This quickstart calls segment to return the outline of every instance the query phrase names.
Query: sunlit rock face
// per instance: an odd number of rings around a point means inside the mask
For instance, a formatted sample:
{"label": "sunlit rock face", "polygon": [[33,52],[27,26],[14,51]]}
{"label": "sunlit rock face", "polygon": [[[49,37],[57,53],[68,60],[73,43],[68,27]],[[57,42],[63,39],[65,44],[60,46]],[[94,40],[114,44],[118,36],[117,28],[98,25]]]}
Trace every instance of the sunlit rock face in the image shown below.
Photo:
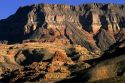
{"label": "sunlit rock face", "polygon": [[[22,7],[19,8],[16,13],[12,15],[6,19],[0,21],[0,32],[1,30],[0,36],[0,40],[3,41],[3,40],[7,40],[11,43],[13,43],[20,42],[26,39],[32,39],[41,40],[45,42],[54,42],[61,41],[63,45],[63,42],[73,44],[78,44],[83,46],[90,50],[95,50],[100,49],[104,50],[108,48],[111,45],[118,40],[120,40],[124,39],[124,37],[120,37],[124,35],[124,30],[125,26],[124,21],[125,23],[125,12],[124,14],[125,9],[125,5],[105,4],[98,4],[94,3],[92,4],[85,4],[77,6],[68,5],[52,4],[40,4]],[[112,41],[109,41],[107,37],[107,36],[111,35]],[[109,35],[103,35],[101,34],[105,32],[109,34]],[[103,28],[104,32],[101,32]],[[99,39],[104,39],[103,41]]]}

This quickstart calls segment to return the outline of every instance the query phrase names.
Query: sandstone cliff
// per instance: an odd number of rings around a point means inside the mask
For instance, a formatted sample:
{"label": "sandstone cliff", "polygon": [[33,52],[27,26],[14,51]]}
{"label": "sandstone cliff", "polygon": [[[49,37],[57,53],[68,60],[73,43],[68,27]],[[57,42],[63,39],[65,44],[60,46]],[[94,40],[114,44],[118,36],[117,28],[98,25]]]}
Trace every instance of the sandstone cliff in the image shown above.
{"label": "sandstone cliff", "polygon": [[34,39],[38,41],[45,42],[57,42],[67,44],[67,43],[74,44],[78,44],[85,47],[89,50],[91,51],[95,51],[100,49],[102,50],[106,50],[109,46],[118,41],[124,39],[124,33],[125,23],[124,25],[125,19],[125,12],[124,14],[125,9],[125,5],[107,4],[98,4],[94,3],[92,4],[85,4],[77,6],[68,5],[50,4],[40,4],[22,7],[19,8],[16,13],[12,15],[6,19],[0,21],[0,32],[1,30],[0,36],[0,41],[7,40],[9,41],[9,43],[13,43],[22,42],[23,40],[30,39]]}

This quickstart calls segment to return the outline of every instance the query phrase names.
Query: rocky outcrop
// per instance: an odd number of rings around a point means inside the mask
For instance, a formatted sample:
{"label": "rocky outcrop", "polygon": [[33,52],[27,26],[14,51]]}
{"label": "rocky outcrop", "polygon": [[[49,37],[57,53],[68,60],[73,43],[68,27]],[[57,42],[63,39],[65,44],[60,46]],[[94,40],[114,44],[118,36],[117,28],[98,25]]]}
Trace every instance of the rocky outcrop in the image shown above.
{"label": "rocky outcrop", "polygon": [[42,49],[21,49],[23,50],[19,50],[17,54],[14,55],[15,58],[15,62],[20,65],[24,65],[23,66],[32,64],[33,62],[37,62],[49,60],[52,58],[52,54],[47,51],[48,50]]}
{"label": "rocky outcrop", "polygon": [[[125,23],[124,25],[125,19],[125,5],[107,4],[97,4],[85,4],[77,6],[52,4],[42,4],[20,7],[15,14],[11,16],[6,19],[0,21],[0,42],[1,40],[0,49],[0,81],[5,83],[12,82],[43,82],[41,83],[70,82],[72,83],[77,82],[91,82],[99,80],[103,80],[111,78],[118,77],[117,78],[125,76],[125,51]],[[7,40],[10,45],[7,45]],[[16,44],[10,44],[14,42]],[[21,44],[18,43],[21,42]]]}
{"label": "rocky outcrop", "polygon": [[107,51],[101,56],[103,57],[97,58],[99,59],[94,61],[98,63],[95,67],[94,67],[87,71],[88,72],[84,74],[83,78],[86,79],[86,76],[87,78],[88,76],[87,81],[93,81],[100,80],[104,79],[106,82],[106,79],[115,77],[120,76],[120,77],[124,76],[125,70],[124,72],[125,66],[123,65],[125,62],[125,57],[124,59],[125,55],[125,51],[124,53],[125,47],[119,47],[124,41],[121,43],[117,44],[112,47],[114,48],[109,48],[111,49]]}
{"label": "rocky outcrop", "polygon": [[[23,40],[30,39],[35,39],[36,41],[47,42],[56,42],[57,44],[57,40],[63,44],[77,44],[85,47],[89,50],[91,51],[95,51],[101,49],[101,50],[105,50],[111,45],[119,39],[119,35],[122,31],[123,34],[125,32],[123,31],[125,27],[124,23],[125,21],[125,15],[124,13],[125,7],[124,5],[110,4],[98,4],[94,3],[92,4],[85,4],[77,6],[68,5],[52,4],[40,4],[22,7],[19,8],[16,13],[6,19],[0,21],[0,32],[1,30],[0,36],[0,41],[7,40],[9,41],[9,43],[13,43],[22,42]],[[109,33],[112,37],[110,40],[106,37],[104,37],[104,31]],[[102,40],[99,39],[104,39]]]}
{"label": "rocky outcrop", "polygon": [[[82,82],[86,83],[93,82],[91,83],[95,82],[98,83],[103,82],[101,83],[110,82],[116,82],[114,83],[120,82],[124,82],[124,79],[123,79],[125,75],[125,65],[124,67],[125,59],[125,51],[124,53],[125,47],[123,46],[122,48],[121,46],[125,41],[125,40],[123,41],[118,43],[112,44],[114,45],[110,47],[109,50],[105,51],[105,53],[100,57],[92,60],[90,59],[87,61],[86,62],[90,64],[91,64],[91,68],[90,66],[86,71],[85,69],[82,73],[82,70],[78,75],[78,71],[77,74],[77,76],[75,77],[60,81],[61,82]],[[81,68],[83,67],[79,67],[78,70]]]}
{"label": "rocky outcrop", "polygon": [[95,37],[96,42],[99,48],[103,49],[101,50],[106,50],[107,49],[113,44],[116,42],[114,37],[109,33],[111,32],[106,32],[106,30],[104,29],[100,29],[100,30],[96,36]]}
{"label": "rocky outcrop", "polygon": [[[86,82],[90,81],[91,82],[99,80],[104,80],[110,78],[119,77],[124,77],[125,75],[125,70],[124,72],[125,66],[124,67],[125,61],[125,51],[124,53],[125,47],[125,40],[123,40],[123,41],[115,43],[111,46],[110,45],[109,49],[102,54],[98,51],[92,52],[88,50],[80,45],[61,45],[59,44],[46,42],[46,43],[37,42],[33,42],[20,44],[7,45],[3,44],[0,45],[1,50],[0,51],[0,81],[3,82],[27,82],[25,81],[32,82],[46,82],[44,83],[53,82]],[[106,33],[105,30],[104,33]]]}

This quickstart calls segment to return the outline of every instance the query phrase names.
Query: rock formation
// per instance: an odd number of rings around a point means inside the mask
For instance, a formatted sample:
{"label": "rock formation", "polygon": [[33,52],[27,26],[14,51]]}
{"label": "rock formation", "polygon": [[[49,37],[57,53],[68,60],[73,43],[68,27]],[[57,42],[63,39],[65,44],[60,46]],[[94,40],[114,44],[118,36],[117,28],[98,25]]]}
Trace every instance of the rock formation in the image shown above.
{"label": "rock formation", "polygon": [[[58,40],[62,42],[62,43],[65,42],[73,44],[78,44],[83,46],[92,51],[99,50],[99,49],[104,50],[106,49],[115,42],[116,42],[116,38],[117,39],[115,35],[118,35],[120,31],[123,31],[124,27],[125,18],[124,9],[125,11],[124,5],[108,4],[98,4],[94,3],[92,4],[85,4],[77,6],[68,5],[52,4],[40,4],[22,7],[19,8],[16,13],[7,18],[0,21],[0,32],[1,30],[0,36],[0,40],[3,41],[8,39],[9,43],[13,43],[22,42],[23,40],[30,39],[35,39],[44,42],[54,42]],[[100,29],[104,29],[107,32],[112,36],[113,40],[108,42],[107,43],[103,41],[99,41],[100,38],[105,39],[105,41],[109,41],[108,40],[105,36],[106,35],[101,36],[97,36],[102,34]],[[88,40],[88,35],[92,35],[91,36]],[[98,38],[94,38],[96,35],[97,37]]]}
{"label": "rock formation", "polygon": [[29,6],[21,7],[17,10],[17,12],[6,19],[0,20],[0,61],[0,81],[8,83],[9,82],[42,82],[47,83],[52,82],[50,83],[59,82],[72,82],[70,83],[79,82],[91,82],[99,80],[103,80],[116,77],[117,78],[125,76],[125,68],[124,64],[125,60],[125,28],[125,5],[119,4],[120,5],[114,4],[98,4],[95,3],[91,4],[83,4],[78,6],[57,4],[38,4]]}

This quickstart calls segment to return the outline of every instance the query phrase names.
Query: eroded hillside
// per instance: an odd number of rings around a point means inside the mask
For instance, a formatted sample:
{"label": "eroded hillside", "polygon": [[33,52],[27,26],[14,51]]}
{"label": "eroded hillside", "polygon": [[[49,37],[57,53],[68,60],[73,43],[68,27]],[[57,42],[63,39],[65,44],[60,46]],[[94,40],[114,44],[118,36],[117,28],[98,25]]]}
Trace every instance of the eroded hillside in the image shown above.
{"label": "eroded hillside", "polygon": [[124,53],[125,47],[125,23],[124,25],[125,19],[125,5],[109,4],[98,4],[95,3],[91,4],[85,4],[77,6],[70,5],[54,4],[38,4],[29,6],[21,7],[17,10],[17,12],[6,19],[0,20],[0,77],[0,81],[8,83],[9,82],[46,82],[44,83],[53,82],[91,82],[99,80],[110,81],[110,79],[120,78],[124,78],[125,74],[124,60],[125,51]]}
{"label": "eroded hillside", "polygon": [[118,41],[124,39],[124,29],[125,25],[124,24],[125,20],[124,9],[125,11],[124,5],[108,4],[85,4],[78,6],[63,5],[53,4],[52,5],[48,4],[37,4],[39,5],[34,5],[22,7],[19,8],[16,13],[6,19],[0,21],[0,31],[1,31],[0,35],[0,39],[1,41],[6,40],[10,43],[16,43],[24,41],[22,40],[32,39],[43,42],[54,42],[59,41],[62,43],[78,44],[83,46],[87,48],[88,50],[93,51],[100,50],[98,49],[104,50],[108,49],[109,46]]}

